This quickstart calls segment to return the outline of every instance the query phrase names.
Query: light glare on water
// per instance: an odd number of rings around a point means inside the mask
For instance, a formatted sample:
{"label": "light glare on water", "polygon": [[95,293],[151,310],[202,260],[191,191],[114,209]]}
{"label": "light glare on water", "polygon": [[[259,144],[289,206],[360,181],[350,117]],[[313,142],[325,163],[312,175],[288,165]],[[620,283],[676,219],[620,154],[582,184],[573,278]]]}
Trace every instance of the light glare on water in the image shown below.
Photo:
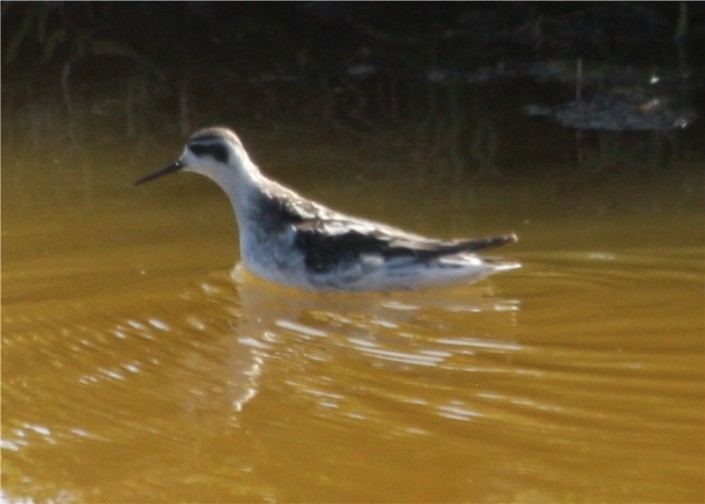
{"label": "light glare on water", "polygon": [[[522,268],[469,286],[414,292],[355,294],[310,293],[273,286],[231,266],[237,261],[234,221],[225,198],[205,181],[187,176],[145,189],[130,188],[128,169],[114,171],[104,187],[95,188],[94,200],[34,214],[22,206],[23,194],[13,193],[3,213],[3,499],[9,502],[278,501],[701,501],[705,495],[703,298],[705,281],[702,216],[685,211],[668,214],[616,213],[601,221],[582,215],[524,215],[510,207],[475,220],[445,220],[443,196],[389,203],[412,210],[423,204],[414,231],[448,230],[448,234],[517,231],[522,241],[495,254],[522,262]],[[381,202],[369,216],[400,224]],[[341,187],[319,188],[323,201],[336,201]]]}

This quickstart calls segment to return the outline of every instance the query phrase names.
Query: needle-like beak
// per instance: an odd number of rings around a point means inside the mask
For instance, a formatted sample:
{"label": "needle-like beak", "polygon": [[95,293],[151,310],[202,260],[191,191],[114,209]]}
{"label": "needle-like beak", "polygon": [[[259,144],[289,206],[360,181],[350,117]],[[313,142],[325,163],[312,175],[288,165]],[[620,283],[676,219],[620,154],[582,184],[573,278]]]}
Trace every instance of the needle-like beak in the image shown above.
{"label": "needle-like beak", "polygon": [[137,186],[150,181],[171,173],[176,172],[184,168],[185,164],[181,160],[177,160],[177,161],[163,169],[159,170],[136,181],[134,185]]}

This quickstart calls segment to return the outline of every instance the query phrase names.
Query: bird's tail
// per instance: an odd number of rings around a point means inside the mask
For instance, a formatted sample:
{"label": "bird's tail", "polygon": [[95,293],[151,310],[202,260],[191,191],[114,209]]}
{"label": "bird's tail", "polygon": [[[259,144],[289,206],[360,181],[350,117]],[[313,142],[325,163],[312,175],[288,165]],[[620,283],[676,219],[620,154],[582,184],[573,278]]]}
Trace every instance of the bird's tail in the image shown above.
{"label": "bird's tail", "polygon": [[461,239],[452,241],[438,247],[429,253],[424,254],[426,260],[444,256],[467,252],[474,252],[488,248],[500,246],[511,243],[518,242],[517,234],[511,233],[510,234],[479,238]]}
{"label": "bird's tail", "polygon": [[458,249],[458,252],[471,251],[477,251],[482,249],[500,246],[511,243],[514,243],[518,241],[518,236],[514,233],[509,233],[511,234],[480,238],[474,238],[466,240],[462,240],[455,245]]}

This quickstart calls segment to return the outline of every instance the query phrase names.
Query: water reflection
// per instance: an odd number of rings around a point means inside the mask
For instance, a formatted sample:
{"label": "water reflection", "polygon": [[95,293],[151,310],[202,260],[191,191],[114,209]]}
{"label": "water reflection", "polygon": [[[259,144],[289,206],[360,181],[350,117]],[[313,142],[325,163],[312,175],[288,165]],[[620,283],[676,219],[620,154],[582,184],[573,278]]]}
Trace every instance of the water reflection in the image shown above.
{"label": "water reflection", "polygon": [[[336,366],[341,366],[340,359],[363,362],[378,369],[411,371],[415,366],[430,366],[459,370],[459,356],[475,354],[466,347],[509,349],[517,343],[492,342],[492,334],[475,337],[450,337],[458,330],[449,326],[446,313],[471,313],[494,312],[503,314],[505,325],[515,325],[519,301],[495,296],[490,285],[469,288],[447,289],[435,291],[358,294],[330,294],[300,291],[276,286],[253,277],[239,264],[232,274],[242,315],[233,331],[241,342],[269,355],[261,355],[255,366],[261,372],[267,358],[281,358],[287,354],[287,363],[300,362],[330,363],[337,360]],[[327,380],[338,386],[338,381],[311,374],[299,383],[288,381],[295,391],[320,398],[326,408],[339,407],[340,393],[321,389]]]}

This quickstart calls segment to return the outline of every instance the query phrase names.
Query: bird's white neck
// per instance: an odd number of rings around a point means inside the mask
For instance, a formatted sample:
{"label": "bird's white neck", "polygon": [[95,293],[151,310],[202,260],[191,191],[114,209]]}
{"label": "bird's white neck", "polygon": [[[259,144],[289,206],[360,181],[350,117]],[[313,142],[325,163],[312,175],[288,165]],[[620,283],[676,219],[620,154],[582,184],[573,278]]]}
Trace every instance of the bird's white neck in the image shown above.
{"label": "bird's white neck", "polygon": [[201,170],[197,168],[192,170],[204,175],[212,180],[226,193],[233,207],[241,236],[251,224],[248,213],[253,209],[252,201],[263,193],[269,181],[261,172],[243,149],[238,149],[237,155],[231,157],[229,164],[226,169],[222,164],[218,169],[207,169]]}

